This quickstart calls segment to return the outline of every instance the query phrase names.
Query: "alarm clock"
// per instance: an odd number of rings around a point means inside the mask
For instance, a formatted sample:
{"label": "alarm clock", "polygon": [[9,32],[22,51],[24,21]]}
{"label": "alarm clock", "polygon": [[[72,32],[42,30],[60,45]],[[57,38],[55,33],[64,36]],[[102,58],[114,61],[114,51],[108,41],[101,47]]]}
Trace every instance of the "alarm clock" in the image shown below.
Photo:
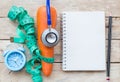
{"label": "alarm clock", "polygon": [[[25,54],[24,55],[25,49],[23,47],[19,47],[16,49],[9,49],[5,50],[3,55],[5,59],[4,60],[5,64],[7,67],[9,69],[13,71],[19,71],[24,68],[24,67],[26,63],[26,59]],[[13,48],[13,47],[12,46],[12,48]]]}

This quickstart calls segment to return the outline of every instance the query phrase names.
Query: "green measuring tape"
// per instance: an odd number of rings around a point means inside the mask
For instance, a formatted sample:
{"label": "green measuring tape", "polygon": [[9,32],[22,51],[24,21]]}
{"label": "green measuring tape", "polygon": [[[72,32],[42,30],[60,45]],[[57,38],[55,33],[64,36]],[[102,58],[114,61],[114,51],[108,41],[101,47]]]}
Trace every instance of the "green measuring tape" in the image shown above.
{"label": "green measuring tape", "polygon": [[42,68],[41,61],[42,60],[49,63],[53,63],[54,62],[54,58],[48,58],[44,57],[41,55],[41,51],[39,49],[37,45],[36,35],[35,34],[34,19],[28,15],[27,11],[22,7],[20,7],[12,6],[12,7],[9,12],[8,15],[8,16],[12,21],[17,20],[19,24],[16,31],[18,36],[20,37],[11,37],[11,42],[26,44],[30,51],[32,55],[32,58],[27,62],[26,67],[26,71],[33,76],[32,77],[33,82],[42,82],[41,69]]}

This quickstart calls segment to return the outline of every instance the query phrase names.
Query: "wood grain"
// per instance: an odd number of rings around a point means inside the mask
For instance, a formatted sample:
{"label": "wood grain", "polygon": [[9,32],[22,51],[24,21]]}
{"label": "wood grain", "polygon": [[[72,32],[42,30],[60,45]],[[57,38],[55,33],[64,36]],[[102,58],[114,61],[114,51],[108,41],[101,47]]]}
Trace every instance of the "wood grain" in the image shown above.
{"label": "wood grain", "polygon": [[[3,52],[1,52],[2,51],[6,50],[7,46],[8,45],[12,43],[8,40],[0,40],[0,57],[0,62],[4,62]],[[54,58],[55,56],[55,62],[61,62],[62,58],[61,51],[61,43],[59,43],[55,48],[54,55],[55,53]],[[28,61],[31,57],[31,55],[27,47],[24,45],[24,47],[26,50],[25,54],[26,54],[27,59]]]}
{"label": "wood grain", "polygon": [[[61,68],[62,64],[61,66],[61,63],[54,63],[54,68],[51,76],[49,77],[45,77],[44,75],[43,80],[43,82],[106,82],[106,73],[105,71],[101,72],[63,72]],[[25,72],[25,70],[23,70],[19,72],[12,72],[6,68],[7,67],[3,64],[5,63],[0,63],[0,82],[32,82],[31,77],[30,75]],[[111,82],[118,82],[120,79],[120,64],[112,64],[111,73]]]}
{"label": "wood grain", "polygon": [[[112,28],[112,39],[120,39],[120,18],[113,18],[112,21],[113,19]],[[106,23],[105,21],[106,25],[106,38],[107,40],[108,32],[108,18],[106,18]]]}
{"label": "wood grain", "polygon": [[[111,65],[111,82],[120,82],[120,0],[51,0],[51,4],[56,7],[58,14],[57,25],[57,29],[59,32],[60,34],[60,29],[61,25],[60,22],[61,12],[66,11],[104,11],[106,15],[106,51],[107,49],[107,38],[108,32],[107,34],[108,28],[108,17],[110,13],[111,13],[113,17],[112,44]],[[10,21],[7,17],[7,14],[11,6],[15,5],[24,7],[32,17],[36,20],[36,12],[39,6],[45,5],[45,0],[5,0],[1,0],[0,5],[0,51],[3,50],[5,50],[7,45],[10,44],[9,39],[9,38],[13,36],[17,36],[16,33],[16,28],[18,24],[15,22]],[[105,70],[104,72],[63,72],[61,68],[62,68],[62,60],[61,41],[62,41],[61,39],[59,43],[55,48],[55,52],[54,50],[55,57],[55,61],[53,69],[53,72],[50,77],[43,77],[43,82],[106,82],[106,74]],[[19,72],[12,72],[6,68],[6,67],[4,64],[4,56],[3,58],[1,51],[0,54],[0,82],[32,82],[31,77],[30,75],[25,72],[25,69]],[[27,59],[30,59],[30,54],[27,48],[25,46],[26,50],[26,53]]]}
{"label": "wood grain", "polygon": [[[111,62],[120,62],[120,40],[112,40],[112,47],[111,58]],[[62,62],[62,53],[61,49],[62,51],[61,46],[61,42],[59,42],[59,43],[55,48],[54,55],[55,53],[54,58],[55,56],[55,62]],[[10,42],[9,40],[0,40],[0,50],[5,50],[7,45],[11,43]],[[25,46],[26,50],[26,53],[27,59],[30,59],[31,56],[29,51]],[[0,62],[4,62],[4,59],[1,53],[0,58]],[[106,41],[106,51],[107,49],[107,39]],[[106,53],[107,55],[107,52]]]}
{"label": "wood grain", "polygon": [[[18,23],[14,22],[13,22],[7,18],[0,18],[0,23],[1,23],[0,27],[0,31],[1,35],[0,33],[0,39],[10,39],[10,37],[17,36],[16,33],[16,29],[18,25]],[[120,18],[113,18],[113,22],[112,35],[112,39],[120,39]],[[59,17],[57,20],[57,26],[56,27],[59,33],[60,33],[61,24],[60,21],[61,21]],[[106,25],[106,38],[107,40],[108,32],[107,34],[108,30],[107,31],[108,27],[108,19],[106,16],[106,23],[105,21]],[[37,26],[36,29],[37,31]]]}
{"label": "wood grain", "polygon": [[[120,16],[120,4],[119,6],[120,0],[103,0],[105,1],[101,0],[74,0],[76,1],[72,0],[51,0],[51,4],[56,7],[56,8],[58,11],[58,13],[61,13],[63,11],[105,11],[107,16],[108,16],[110,12],[112,12],[112,16]],[[14,5],[21,6],[28,10],[28,12],[31,14],[29,15],[35,16],[36,14],[36,12],[38,8],[39,7],[43,5],[45,5],[45,0],[23,0],[25,1],[19,0],[2,0],[2,3],[0,3],[0,17],[7,17],[7,12],[9,11],[10,7]]]}

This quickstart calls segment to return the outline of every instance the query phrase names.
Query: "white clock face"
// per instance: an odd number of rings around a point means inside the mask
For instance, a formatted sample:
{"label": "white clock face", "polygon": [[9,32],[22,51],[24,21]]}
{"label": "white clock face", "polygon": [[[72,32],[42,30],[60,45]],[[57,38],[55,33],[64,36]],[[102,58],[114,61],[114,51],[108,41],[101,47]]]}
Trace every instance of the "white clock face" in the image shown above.
{"label": "white clock face", "polygon": [[23,62],[23,58],[21,54],[20,56],[20,53],[14,53],[9,55],[7,60],[10,67],[16,67],[14,68],[21,66]]}
{"label": "white clock face", "polygon": [[25,64],[26,60],[24,54],[21,52],[13,51],[15,52],[12,52],[8,53],[5,60],[7,62],[5,62],[7,66],[10,70],[17,71],[23,68]]}

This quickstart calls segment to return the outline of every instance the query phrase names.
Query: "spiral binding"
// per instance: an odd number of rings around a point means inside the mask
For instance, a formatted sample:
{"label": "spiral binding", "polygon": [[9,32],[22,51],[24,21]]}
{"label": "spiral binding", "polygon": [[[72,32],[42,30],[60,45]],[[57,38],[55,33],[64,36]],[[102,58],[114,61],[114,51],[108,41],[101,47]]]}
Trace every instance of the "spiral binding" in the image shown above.
{"label": "spiral binding", "polygon": [[63,53],[63,66],[62,66],[64,71],[65,69],[66,71],[66,59],[67,61],[66,57],[67,59],[66,54],[66,13],[63,13],[62,16],[62,34],[63,42],[62,40],[63,47],[62,45]]}

